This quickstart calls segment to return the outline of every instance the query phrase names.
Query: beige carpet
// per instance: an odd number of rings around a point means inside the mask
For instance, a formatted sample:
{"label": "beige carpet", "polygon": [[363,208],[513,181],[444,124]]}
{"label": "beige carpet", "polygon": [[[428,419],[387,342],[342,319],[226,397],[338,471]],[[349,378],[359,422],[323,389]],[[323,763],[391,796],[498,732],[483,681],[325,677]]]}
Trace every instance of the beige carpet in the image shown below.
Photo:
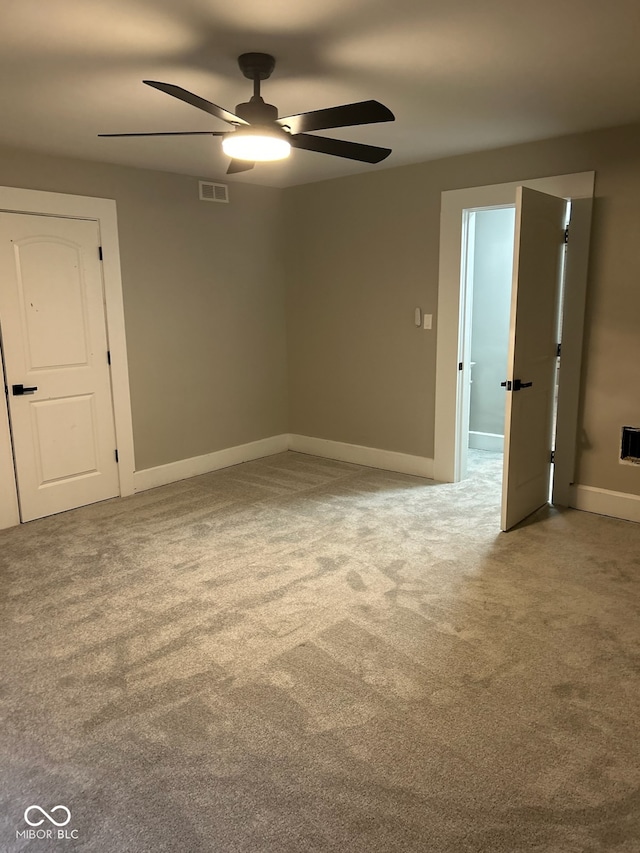
{"label": "beige carpet", "polygon": [[[288,452],[122,500],[118,499],[0,532],[2,590],[2,815],[0,850],[153,853],[329,853],[571,853],[640,852],[640,526],[575,511],[546,510],[510,534],[498,533],[499,456],[476,452],[472,479],[450,486]],[[29,840],[25,830],[58,832],[47,816],[31,809],[32,829],[23,813],[35,804],[60,821],[68,807],[70,840]]]}

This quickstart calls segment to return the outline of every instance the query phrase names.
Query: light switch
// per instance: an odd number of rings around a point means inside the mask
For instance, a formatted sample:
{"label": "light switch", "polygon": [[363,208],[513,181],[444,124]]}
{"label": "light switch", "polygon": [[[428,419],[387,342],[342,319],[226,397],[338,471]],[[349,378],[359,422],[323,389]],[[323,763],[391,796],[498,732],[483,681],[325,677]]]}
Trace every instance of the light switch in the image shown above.
{"label": "light switch", "polygon": [[424,314],[423,317],[423,329],[428,330],[432,329],[432,315],[430,314]]}
{"label": "light switch", "polygon": [[415,324],[418,328],[420,328],[422,320],[422,314],[421,310],[418,306],[415,310],[414,316],[414,320]]}

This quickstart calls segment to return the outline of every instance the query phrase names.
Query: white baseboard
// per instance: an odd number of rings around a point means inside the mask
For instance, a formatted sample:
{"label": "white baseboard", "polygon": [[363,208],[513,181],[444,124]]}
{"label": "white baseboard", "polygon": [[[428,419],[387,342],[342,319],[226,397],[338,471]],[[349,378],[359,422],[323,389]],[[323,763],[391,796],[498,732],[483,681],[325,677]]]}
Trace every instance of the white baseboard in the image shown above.
{"label": "white baseboard", "polygon": [[134,487],[136,492],[142,491],[235,465],[240,463],[283,452],[289,449],[289,434],[281,434],[245,444],[155,467],[134,472]]}
{"label": "white baseboard", "polygon": [[371,467],[428,478],[433,478],[433,460],[429,458],[298,435],[281,434],[276,436],[159,466],[134,472],[134,491],[139,492],[241,463],[290,450]]}
{"label": "white baseboard", "polygon": [[571,506],[577,509],[635,522],[640,522],[640,496],[628,493],[624,493],[587,486],[579,485],[572,485]]}
{"label": "white baseboard", "polygon": [[469,448],[497,452],[503,452],[504,448],[504,435],[488,433],[469,430]]}
{"label": "white baseboard", "polygon": [[396,452],[306,436],[291,434],[289,438],[289,450],[385,470],[413,475],[433,479],[433,459]]}

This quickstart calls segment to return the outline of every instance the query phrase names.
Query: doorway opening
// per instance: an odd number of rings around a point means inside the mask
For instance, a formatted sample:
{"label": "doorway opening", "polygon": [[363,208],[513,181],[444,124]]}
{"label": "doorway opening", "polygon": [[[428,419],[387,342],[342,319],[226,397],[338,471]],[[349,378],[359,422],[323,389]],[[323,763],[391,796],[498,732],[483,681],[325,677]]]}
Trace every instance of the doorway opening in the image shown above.
{"label": "doorway opening", "polygon": [[[436,412],[434,454],[434,479],[452,483],[464,479],[469,448],[469,432],[486,434],[471,436],[471,444],[496,447],[502,433],[506,436],[503,490],[503,517],[508,485],[521,485],[536,478],[536,494],[548,489],[549,444],[543,452],[541,436],[546,435],[552,406],[542,403],[541,391],[548,402],[554,397],[557,404],[553,503],[569,507],[573,500],[582,342],[594,173],[590,172],[451,191],[442,193],[436,377]],[[510,336],[509,371],[500,381],[507,381],[507,389],[500,387],[506,411],[504,430],[483,422],[470,421],[472,385],[481,385],[478,358],[471,355],[472,302],[466,303],[467,247],[483,224],[481,214],[509,217],[515,202],[517,240],[512,265],[509,259],[504,280],[508,283],[513,269],[525,259],[526,287],[511,286],[513,316],[524,320],[516,322],[518,337]],[[559,280],[553,273],[566,251],[564,306],[560,313],[557,289],[540,291],[539,267],[546,264],[547,280]],[[566,216],[566,200],[572,203],[572,219],[568,252],[555,241]],[[527,194],[527,243],[523,244],[520,200],[531,189],[550,199],[537,201]],[[556,349],[559,319],[562,312],[562,379],[558,386]],[[559,247],[540,254],[537,234],[545,230],[550,241]],[[512,430],[518,421],[517,452]],[[481,387],[476,388],[473,396],[481,398]],[[539,475],[543,467],[547,467],[544,478]],[[539,471],[532,470],[534,457]],[[524,389],[523,393],[504,393]],[[513,466],[516,451],[517,469]]]}
{"label": "doorway opening", "polygon": [[[502,462],[505,434],[505,378],[507,374],[511,304],[512,299],[516,211],[515,204],[480,208],[468,208],[463,211],[463,237],[460,291],[461,295],[461,324],[464,331],[462,345],[462,392],[458,413],[458,446],[460,479],[466,479],[471,454],[474,458],[472,468],[477,471],[492,453],[492,469],[496,468],[496,456]],[[563,305],[565,285],[565,251],[562,255],[556,323],[558,347],[555,375],[555,390],[553,400],[552,453],[555,447]],[[571,217],[571,202],[567,201],[564,228],[568,229]],[[549,481],[549,502],[552,502],[554,468],[552,464]]]}
{"label": "doorway opening", "polygon": [[508,350],[515,224],[515,205],[463,210],[463,259],[461,271],[461,318],[464,331],[462,353],[462,392],[458,415],[458,445],[460,480],[467,476],[469,450],[503,455],[504,444],[505,393],[500,384],[506,376]]}

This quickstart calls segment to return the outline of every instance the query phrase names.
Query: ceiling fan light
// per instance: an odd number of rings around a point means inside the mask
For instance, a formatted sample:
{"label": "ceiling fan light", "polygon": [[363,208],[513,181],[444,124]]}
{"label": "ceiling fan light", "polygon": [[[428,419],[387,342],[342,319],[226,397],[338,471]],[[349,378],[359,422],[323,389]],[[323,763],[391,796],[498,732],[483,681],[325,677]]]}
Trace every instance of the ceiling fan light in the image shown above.
{"label": "ceiling fan light", "polygon": [[241,129],[233,132],[224,138],[222,143],[223,151],[233,159],[258,162],[267,161],[274,161],[284,159],[289,156],[291,147],[285,133],[272,132],[268,129],[252,130]]}

